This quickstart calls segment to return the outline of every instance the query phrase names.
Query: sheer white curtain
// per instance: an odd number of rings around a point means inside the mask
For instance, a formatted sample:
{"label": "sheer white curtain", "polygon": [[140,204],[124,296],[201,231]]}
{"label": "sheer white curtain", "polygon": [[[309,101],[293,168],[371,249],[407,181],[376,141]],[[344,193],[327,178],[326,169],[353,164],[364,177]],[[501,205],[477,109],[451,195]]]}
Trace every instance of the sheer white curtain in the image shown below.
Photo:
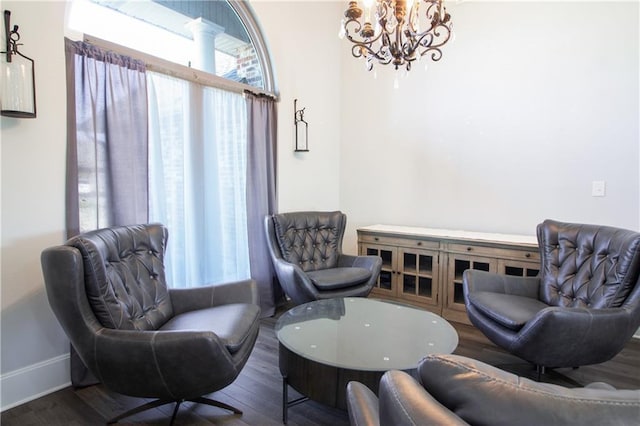
{"label": "sheer white curtain", "polygon": [[198,286],[213,283],[250,278],[250,272],[247,234],[246,201],[246,166],[247,132],[246,104],[242,95],[204,86],[158,73],[148,72],[149,144],[149,220],[166,224],[169,230],[169,239],[165,264],[168,284],[173,287]]}

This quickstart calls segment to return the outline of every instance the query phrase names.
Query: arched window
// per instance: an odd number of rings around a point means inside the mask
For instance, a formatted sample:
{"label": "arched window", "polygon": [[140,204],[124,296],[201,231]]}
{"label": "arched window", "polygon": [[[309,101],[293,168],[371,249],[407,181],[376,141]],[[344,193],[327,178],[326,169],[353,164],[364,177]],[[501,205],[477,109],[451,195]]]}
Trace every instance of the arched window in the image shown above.
{"label": "arched window", "polygon": [[68,25],[69,29],[104,40],[177,64],[199,70],[274,94],[275,90],[271,61],[262,35],[248,3],[241,1],[165,0],[74,0],[69,14]]}
{"label": "arched window", "polygon": [[[256,169],[248,165],[249,138],[247,129],[251,124],[246,110],[253,96],[242,98],[245,90],[274,96],[273,74],[264,41],[247,3],[239,1],[165,0],[74,0],[68,18],[68,30],[82,33],[86,43],[74,42],[143,62],[142,90],[132,91],[116,90],[116,85],[126,85],[128,78],[119,79],[111,85],[93,89],[91,85],[105,74],[119,76],[122,71],[111,71],[74,80],[77,144],[90,147],[85,151],[79,148],[77,160],[79,232],[111,225],[110,204],[103,201],[100,183],[118,180],[105,174],[113,172],[111,155],[101,153],[120,152],[135,142],[145,144],[146,154],[141,158],[125,155],[131,169],[139,169],[142,162],[149,163],[143,179],[148,195],[142,205],[148,208],[148,221],[166,224],[170,234],[165,264],[168,281],[174,287],[195,286],[248,278],[257,267],[249,259],[250,244],[247,189],[257,186],[247,182],[247,171]],[[108,132],[106,126],[117,127],[104,111],[115,111],[124,109],[109,103],[123,101],[125,106],[146,92],[145,116],[130,120],[128,115],[123,120],[149,131],[136,139],[136,132]],[[77,67],[79,73],[92,74],[92,65]],[[117,190],[108,188],[105,193],[110,197]],[[117,205],[130,204],[129,197]],[[103,91],[116,96],[100,96]]]}

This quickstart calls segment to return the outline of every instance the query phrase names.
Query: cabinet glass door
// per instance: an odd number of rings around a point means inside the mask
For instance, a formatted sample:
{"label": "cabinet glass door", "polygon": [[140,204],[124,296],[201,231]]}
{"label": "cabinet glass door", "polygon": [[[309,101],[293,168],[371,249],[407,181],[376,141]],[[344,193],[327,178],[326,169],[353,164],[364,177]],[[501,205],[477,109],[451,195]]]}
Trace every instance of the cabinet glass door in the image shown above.
{"label": "cabinet glass door", "polygon": [[437,253],[421,250],[400,249],[399,254],[399,260],[401,263],[398,267],[398,273],[401,274],[400,283],[400,291],[403,298],[433,304],[437,304],[437,288],[434,284],[437,280]]}
{"label": "cabinet glass door", "polygon": [[450,254],[448,289],[448,297],[447,306],[459,310],[464,310],[463,276],[463,272],[468,269],[480,270],[484,271],[493,272],[496,270],[496,259],[482,258],[471,256],[456,255]]}
{"label": "cabinet glass door", "polygon": [[379,277],[377,281],[376,288],[390,292],[393,288],[393,277],[395,273],[394,264],[394,248],[386,248],[382,246],[376,246],[373,245],[365,247],[364,254],[368,255],[379,256],[382,260],[382,265]]}
{"label": "cabinet glass door", "polygon": [[508,261],[504,260],[506,261],[501,261],[501,265],[498,272],[507,275],[525,277],[536,277],[539,273],[540,266],[538,262],[528,262]]}

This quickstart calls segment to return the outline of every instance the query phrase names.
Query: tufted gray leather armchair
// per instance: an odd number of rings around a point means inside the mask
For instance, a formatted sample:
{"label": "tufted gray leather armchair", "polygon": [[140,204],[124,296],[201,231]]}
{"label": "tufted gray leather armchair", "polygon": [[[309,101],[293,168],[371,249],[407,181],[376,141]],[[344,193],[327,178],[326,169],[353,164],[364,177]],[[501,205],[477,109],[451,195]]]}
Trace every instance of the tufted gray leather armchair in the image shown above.
{"label": "tufted gray leather armchair", "polygon": [[265,217],[265,227],[270,254],[279,281],[286,295],[296,304],[306,303],[314,300],[341,297],[361,296],[366,297],[376,283],[381,268],[382,260],[377,256],[351,256],[342,253],[342,242],[346,224],[346,215],[338,210],[333,212],[292,212],[273,215]]}
{"label": "tufted gray leather armchair", "polygon": [[197,288],[169,289],[166,284],[163,263],[168,234],[163,225],[151,224],[108,228],[86,233],[71,239],[64,245],[44,249],[41,259],[47,295],[53,311],[81,359],[91,372],[109,389],[130,396],[157,399],[109,420],[109,424],[138,412],[176,401],[171,422],[175,419],[180,403],[186,400],[217,406],[242,414],[239,409],[201,396],[226,387],[235,380],[250,355],[259,331],[258,291],[253,280]]}
{"label": "tufted gray leather armchair", "polygon": [[636,425],[640,416],[640,390],[618,390],[604,383],[593,383],[584,387],[571,389],[556,385],[537,382],[508,373],[479,361],[455,355],[429,355],[420,362],[417,373],[417,381],[406,373],[399,371],[389,371],[381,378],[378,397],[360,382],[350,382],[347,387],[347,402],[351,426],[364,426],[445,425],[449,426],[476,425],[508,426],[621,425]]}
{"label": "tufted gray leather armchair", "polygon": [[640,325],[640,233],[612,227],[568,223],[546,220],[536,228],[541,256],[541,271],[538,277],[515,277],[472,270],[464,271],[463,284],[466,309],[471,322],[497,345],[538,367],[538,379],[546,367],[574,367],[604,362],[614,357],[624,346]]}

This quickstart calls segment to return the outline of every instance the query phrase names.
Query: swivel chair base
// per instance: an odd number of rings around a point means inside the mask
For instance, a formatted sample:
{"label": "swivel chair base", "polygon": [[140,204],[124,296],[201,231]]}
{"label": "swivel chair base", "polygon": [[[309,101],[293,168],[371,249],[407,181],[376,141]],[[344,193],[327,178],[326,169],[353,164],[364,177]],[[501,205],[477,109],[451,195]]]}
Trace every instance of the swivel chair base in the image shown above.
{"label": "swivel chair base", "polygon": [[170,422],[170,426],[172,425],[177,415],[181,403],[187,401],[197,403],[204,404],[221,408],[231,411],[236,414],[242,414],[242,411],[225,403],[207,398],[201,397],[196,398],[179,400],[163,399],[155,400],[129,410],[108,421],[107,424],[113,424],[125,418],[144,411],[164,405],[176,402]]}
{"label": "swivel chair base", "polygon": [[[509,363],[494,365],[496,367],[514,374],[525,377],[540,382],[555,384],[573,387],[584,387],[584,384],[581,383],[553,368],[549,368],[544,366],[527,363]],[[578,369],[580,367],[570,367],[574,370]]]}

